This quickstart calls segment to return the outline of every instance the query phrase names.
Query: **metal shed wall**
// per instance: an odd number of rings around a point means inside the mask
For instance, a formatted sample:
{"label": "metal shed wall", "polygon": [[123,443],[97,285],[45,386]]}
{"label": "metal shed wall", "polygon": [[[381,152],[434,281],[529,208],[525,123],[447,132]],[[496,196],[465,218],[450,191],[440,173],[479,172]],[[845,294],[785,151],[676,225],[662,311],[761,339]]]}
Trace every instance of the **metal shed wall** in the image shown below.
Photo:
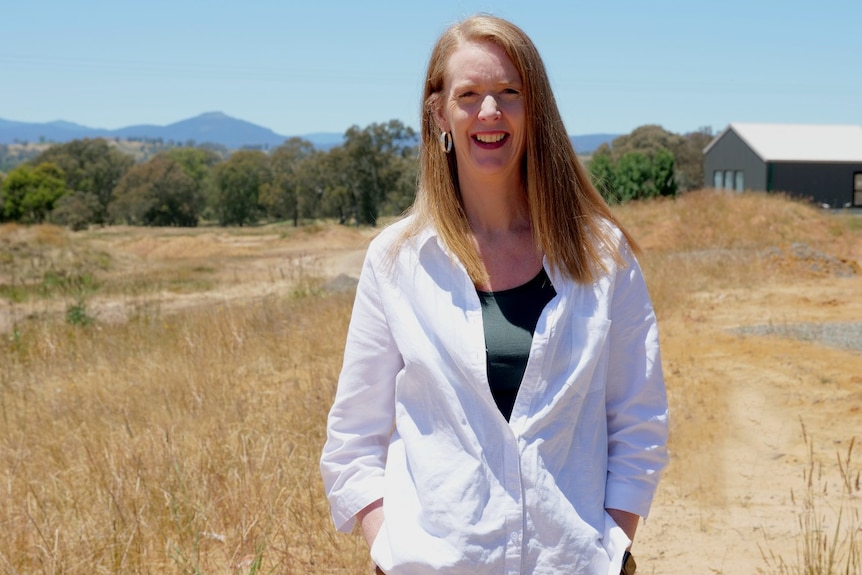
{"label": "metal shed wall", "polygon": [[766,165],[742,139],[732,130],[728,130],[723,136],[710,147],[704,157],[704,186],[708,188],[713,187],[713,175],[715,170],[742,170],[744,174],[745,189],[754,190],[767,190],[767,172]]}
{"label": "metal shed wall", "polygon": [[772,185],[770,191],[784,191],[793,196],[807,198],[819,204],[827,204],[834,208],[838,208],[853,204],[853,183],[854,173],[862,172],[862,163],[810,163],[770,162],[771,180]]}

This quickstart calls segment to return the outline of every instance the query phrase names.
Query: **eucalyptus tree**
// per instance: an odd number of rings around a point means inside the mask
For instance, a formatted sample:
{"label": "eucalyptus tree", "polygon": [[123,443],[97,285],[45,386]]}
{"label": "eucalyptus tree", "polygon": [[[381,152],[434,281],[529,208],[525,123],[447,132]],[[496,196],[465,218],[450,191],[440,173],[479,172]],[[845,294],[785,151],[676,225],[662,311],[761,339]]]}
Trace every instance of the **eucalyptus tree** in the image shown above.
{"label": "eucalyptus tree", "polygon": [[115,189],[115,198],[109,206],[109,214],[112,221],[136,225],[192,227],[197,225],[205,200],[198,184],[185,170],[179,162],[166,155],[158,155],[146,163],[136,165],[125,174]]}
{"label": "eucalyptus tree", "polygon": [[231,155],[230,158],[214,166],[215,187],[213,208],[220,224],[225,226],[232,225],[241,226],[257,222],[262,212],[260,204],[261,188],[271,181],[267,157],[264,152],[256,150],[240,150]]}
{"label": "eucalyptus tree", "polygon": [[[348,191],[354,205],[354,216],[358,224],[375,224],[382,208],[389,199],[411,197],[415,186],[415,179],[405,178],[405,173],[415,169],[416,134],[414,130],[396,119],[385,123],[375,123],[361,129],[355,125],[346,131],[343,148],[345,159],[345,169],[349,171]],[[403,200],[397,200],[396,205],[404,204]]]}
{"label": "eucalyptus tree", "polygon": [[43,152],[34,160],[35,164],[50,162],[61,168],[65,176],[66,187],[75,192],[90,193],[99,200],[99,211],[94,215],[95,223],[105,222],[107,215],[107,207],[113,199],[114,188],[125,173],[134,163],[132,156],[124,153],[104,139],[80,139],[52,146]]}
{"label": "eucalyptus tree", "polygon": [[267,215],[278,220],[290,219],[298,227],[300,217],[311,217],[311,206],[308,201],[309,191],[313,184],[308,180],[309,173],[304,165],[314,152],[314,148],[311,143],[300,138],[291,138],[273,151],[269,158],[270,180],[261,186],[260,204],[266,211]]}
{"label": "eucalyptus tree", "polygon": [[313,179],[315,193],[318,198],[318,214],[324,217],[335,218],[341,224],[356,222],[358,206],[354,196],[354,185],[350,159],[345,149],[340,146],[331,149],[324,153],[317,153],[309,159],[306,165]]}
{"label": "eucalyptus tree", "polygon": [[195,182],[195,196],[203,199],[204,204],[199,215],[204,218],[212,216],[216,187],[214,173],[214,167],[228,156],[223,157],[221,152],[205,145],[201,145],[194,148],[174,148],[162,152],[158,155],[164,156],[178,163],[189,177]]}

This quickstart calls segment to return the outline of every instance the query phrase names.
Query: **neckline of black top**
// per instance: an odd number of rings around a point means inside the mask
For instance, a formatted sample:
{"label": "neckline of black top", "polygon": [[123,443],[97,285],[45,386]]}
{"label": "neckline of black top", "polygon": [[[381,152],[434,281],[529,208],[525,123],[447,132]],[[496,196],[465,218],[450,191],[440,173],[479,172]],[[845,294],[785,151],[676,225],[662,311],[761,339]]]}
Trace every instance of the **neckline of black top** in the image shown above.
{"label": "neckline of black top", "polygon": [[492,291],[485,291],[476,289],[477,293],[482,296],[504,296],[516,293],[537,287],[536,284],[544,285],[545,280],[551,283],[544,268],[541,268],[537,275],[527,282],[518,286],[502,290]]}

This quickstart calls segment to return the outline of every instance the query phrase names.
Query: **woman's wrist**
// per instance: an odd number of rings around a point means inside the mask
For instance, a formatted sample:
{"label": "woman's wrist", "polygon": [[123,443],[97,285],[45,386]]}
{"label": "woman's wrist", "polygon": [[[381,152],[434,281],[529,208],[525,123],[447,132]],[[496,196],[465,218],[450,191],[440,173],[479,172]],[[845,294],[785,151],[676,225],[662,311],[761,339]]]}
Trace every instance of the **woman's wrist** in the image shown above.
{"label": "woman's wrist", "polygon": [[364,537],[370,549],[383,523],[383,499],[381,498],[370,504],[358,512],[356,516],[357,521],[360,525]]}
{"label": "woman's wrist", "polygon": [[633,542],[640,518],[637,514],[632,513],[617,509],[607,508],[606,511],[614,520],[617,524],[625,533],[630,540]]}

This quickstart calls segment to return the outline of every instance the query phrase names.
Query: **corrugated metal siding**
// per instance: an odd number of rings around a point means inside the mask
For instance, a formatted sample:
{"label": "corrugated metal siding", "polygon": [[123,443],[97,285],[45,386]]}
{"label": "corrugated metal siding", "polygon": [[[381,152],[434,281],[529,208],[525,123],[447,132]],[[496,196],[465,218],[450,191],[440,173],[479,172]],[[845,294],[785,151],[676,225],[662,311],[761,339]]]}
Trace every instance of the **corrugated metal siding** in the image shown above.
{"label": "corrugated metal siding", "polygon": [[807,198],[819,204],[827,204],[834,208],[840,208],[853,203],[853,183],[854,173],[862,172],[862,163],[853,164],[772,162],[772,187],[774,191],[784,191],[793,196]]}
{"label": "corrugated metal siding", "polygon": [[736,133],[728,129],[720,138],[710,144],[705,153],[704,160],[704,186],[708,188],[713,187],[713,174],[715,170],[743,170],[745,182],[745,189],[754,190],[766,190],[766,165]]}

